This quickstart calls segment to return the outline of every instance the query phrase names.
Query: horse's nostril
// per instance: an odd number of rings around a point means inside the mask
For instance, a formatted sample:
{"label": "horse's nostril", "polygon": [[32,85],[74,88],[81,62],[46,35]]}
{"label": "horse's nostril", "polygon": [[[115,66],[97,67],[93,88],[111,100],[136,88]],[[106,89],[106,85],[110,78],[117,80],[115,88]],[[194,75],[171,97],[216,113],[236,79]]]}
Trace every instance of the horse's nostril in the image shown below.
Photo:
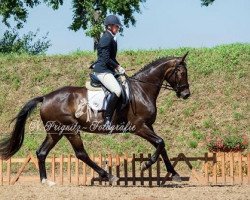
{"label": "horse's nostril", "polygon": [[183,98],[186,99],[190,96],[190,93],[188,93],[184,95]]}
{"label": "horse's nostril", "polygon": [[181,93],[181,97],[184,99],[186,99],[190,96],[190,92],[189,91],[185,91]]}
{"label": "horse's nostril", "polygon": [[190,95],[190,93],[189,89],[187,89],[181,92],[181,96],[183,99],[187,99]]}

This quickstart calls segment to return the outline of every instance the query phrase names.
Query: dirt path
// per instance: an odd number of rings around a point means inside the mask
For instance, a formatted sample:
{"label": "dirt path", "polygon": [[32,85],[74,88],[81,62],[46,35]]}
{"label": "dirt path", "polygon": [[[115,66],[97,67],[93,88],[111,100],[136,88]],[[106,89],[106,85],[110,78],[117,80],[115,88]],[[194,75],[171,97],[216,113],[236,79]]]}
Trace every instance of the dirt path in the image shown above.
{"label": "dirt path", "polygon": [[170,199],[193,200],[199,199],[214,200],[250,200],[250,186],[213,186],[215,187],[207,186],[200,186],[178,185],[169,185],[162,187],[127,187],[89,186],[85,187],[81,186],[57,186],[51,187],[45,186],[38,184],[30,185],[21,185],[8,186],[0,186],[0,200],[22,200],[20,199],[48,200],[77,199],[94,200],[98,199],[105,200],[156,200]]}

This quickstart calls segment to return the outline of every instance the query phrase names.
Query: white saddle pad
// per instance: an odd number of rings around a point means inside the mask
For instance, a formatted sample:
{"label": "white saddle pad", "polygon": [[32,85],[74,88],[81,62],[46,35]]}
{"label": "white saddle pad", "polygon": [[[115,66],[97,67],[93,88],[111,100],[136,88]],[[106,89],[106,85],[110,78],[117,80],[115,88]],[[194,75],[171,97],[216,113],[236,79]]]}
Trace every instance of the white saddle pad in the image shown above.
{"label": "white saddle pad", "polygon": [[88,103],[91,108],[92,109],[97,111],[102,109],[104,98],[105,98],[105,94],[103,90],[101,91],[94,91],[88,90]]}
{"label": "white saddle pad", "polygon": [[[103,103],[105,96],[105,94],[103,90],[99,91],[94,91],[88,90],[87,94],[88,104],[92,110],[98,111],[102,109],[103,105],[104,101]],[[129,90],[127,82],[123,85],[125,85],[127,98],[129,98]]]}

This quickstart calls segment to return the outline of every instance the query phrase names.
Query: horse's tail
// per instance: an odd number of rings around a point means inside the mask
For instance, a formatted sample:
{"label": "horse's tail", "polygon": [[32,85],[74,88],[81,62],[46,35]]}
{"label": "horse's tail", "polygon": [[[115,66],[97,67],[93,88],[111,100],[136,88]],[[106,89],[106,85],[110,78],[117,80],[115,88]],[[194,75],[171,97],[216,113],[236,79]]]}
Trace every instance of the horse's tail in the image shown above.
{"label": "horse's tail", "polygon": [[12,132],[10,136],[1,140],[0,143],[0,158],[6,160],[13,156],[21,147],[23,143],[24,137],[25,128],[25,124],[27,119],[31,113],[36,107],[38,103],[43,101],[43,96],[39,97],[37,97],[27,102],[18,114],[11,122],[16,121]]}

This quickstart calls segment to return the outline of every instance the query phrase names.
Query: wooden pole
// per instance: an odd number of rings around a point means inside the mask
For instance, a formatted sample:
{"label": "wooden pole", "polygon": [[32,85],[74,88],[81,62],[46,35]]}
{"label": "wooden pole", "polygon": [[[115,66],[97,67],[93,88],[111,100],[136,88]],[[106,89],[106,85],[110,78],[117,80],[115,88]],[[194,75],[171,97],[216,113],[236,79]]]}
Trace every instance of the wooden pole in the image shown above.
{"label": "wooden pole", "polygon": [[11,159],[10,157],[7,161],[7,177],[8,185],[10,185],[11,177]]}
{"label": "wooden pole", "polygon": [[136,185],[136,178],[135,180],[136,176],[135,165],[135,154],[133,154],[132,161],[132,173],[133,181],[133,185]]}
{"label": "wooden pole", "polygon": [[234,156],[232,152],[230,154],[230,172],[231,180],[231,184],[234,184]]}
{"label": "wooden pole", "polygon": [[51,160],[51,171],[52,181],[55,182],[55,156],[53,153]]}
{"label": "wooden pole", "polygon": [[208,153],[205,153],[205,170],[204,168],[205,172],[205,177],[206,185],[208,185],[209,181],[208,167]]}
{"label": "wooden pole", "polygon": [[[102,169],[102,154],[100,154],[99,157],[99,164]],[[102,185],[102,181],[100,175],[99,178],[99,185]]]}
{"label": "wooden pole", "polygon": [[215,153],[213,153],[213,184],[215,184],[216,186],[217,182],[217,154]]}
{"label": "wooden pole", "polygon": [[243,180],[242,167],[242,155],[240,151],[238,154],[239,163],[238,161],[239,167],[239,180],[240,184],[243,184]]}
{"label": "wooden pole", "polygon": [[[141,170],[141,174],[140,172],[141,178],[141,185],[144,185],[144,171]],[[142,160],[139,162],[143,163],[144,162],[143,159],[143,155],[141,152],[140,156],[140,160]]]}
{"label": "wooden pole", "polygon": [[63,185],[63,164],[64,158],[63,153],[60,157],[60,184]]}
{"label": "wooden pole", "polygon": [[248,157],[247,161],[248,159],[247,163],[247,167],[248,171],[247,169],[248,181],[249,186],[250,184],[250,154],[249,152],[247,156]]}
{"label": "wooden pole", "polygon": [[128,172],[127,163],[128,157],[126,152],[124,160],[124,173],[125,181],[125,185],[128,185]]}
{"label": "wooden pole", "polygon": [[86,163],[83,162],[83,185],[86,186],[87,179],[86,172]]}
{"label": "wooden pole", "polygon": [[68,160],[67,165],[67,170],[69,183],[71,183],[71,154],[68,154],[68,158],[67,162]]}
{"label": "wooden pole", "polygon": [[226,172],[225,167],[226,169],[225,162],[225,153],[224,151],[221,155],[221,165],[222,179],[222,183],[225,184],[226,184]]}
{"label": "wooden pole", "polygon": [[0,184],[2,187],[3,183],[3,161],[4,160],[0,159]]}
{"label": "wooden pole", "polygon": [[11,181],[11,185],[14,185],[19,178],[21,174],[25,168],[27,164],[27,162],[28,164],[31,159],[30,154],[25,160],[18,172],[14,179]]}
{"label": "wooden pole", "polygon": [[[91,185],[94,185],[94,170],[95,169],[91,168]],[[92,161],[95,162],[95,158],[93,154],[91,156]]]}
{"label": "wooden pole", "polygon": [[75,159],[75,171],[76,181],[76,185],[79,185],[79,160],[76,156]]}
{"label": "wooden pole", "polygon": [[37,157],[34,157],[30,151],[30,154],[29,154],[31,158],[31,160],[34,164],[37,170],[39,170],[38,161]]}
{"label": "wooden pole", "polygon": [[[152,166],[150,166],[149,171],[149,185],[151,188],[152,184]],[[152,158],[151,157],[151,154],[148,154],[148,159]]]}
{"label": "wooden pole", "polygon": [[158,158],[157,161],[157,167],[156,165],[157,169],[157,185],[160,185],[160,158]]}
{"label": "wooden pole", "polygon": [[[110,175],[112,175],[112,156],[110,153],[108,156],[108,170]],[[110,182],[109,185],[112,185]]]}
{"label": "wooden pole", "polygon": [[[119,155],[116,155],[116,175],[119,179],[120,177],[120,159]],[[120,181],[118,179],[117,184],[118,185],[120,185]]]}

